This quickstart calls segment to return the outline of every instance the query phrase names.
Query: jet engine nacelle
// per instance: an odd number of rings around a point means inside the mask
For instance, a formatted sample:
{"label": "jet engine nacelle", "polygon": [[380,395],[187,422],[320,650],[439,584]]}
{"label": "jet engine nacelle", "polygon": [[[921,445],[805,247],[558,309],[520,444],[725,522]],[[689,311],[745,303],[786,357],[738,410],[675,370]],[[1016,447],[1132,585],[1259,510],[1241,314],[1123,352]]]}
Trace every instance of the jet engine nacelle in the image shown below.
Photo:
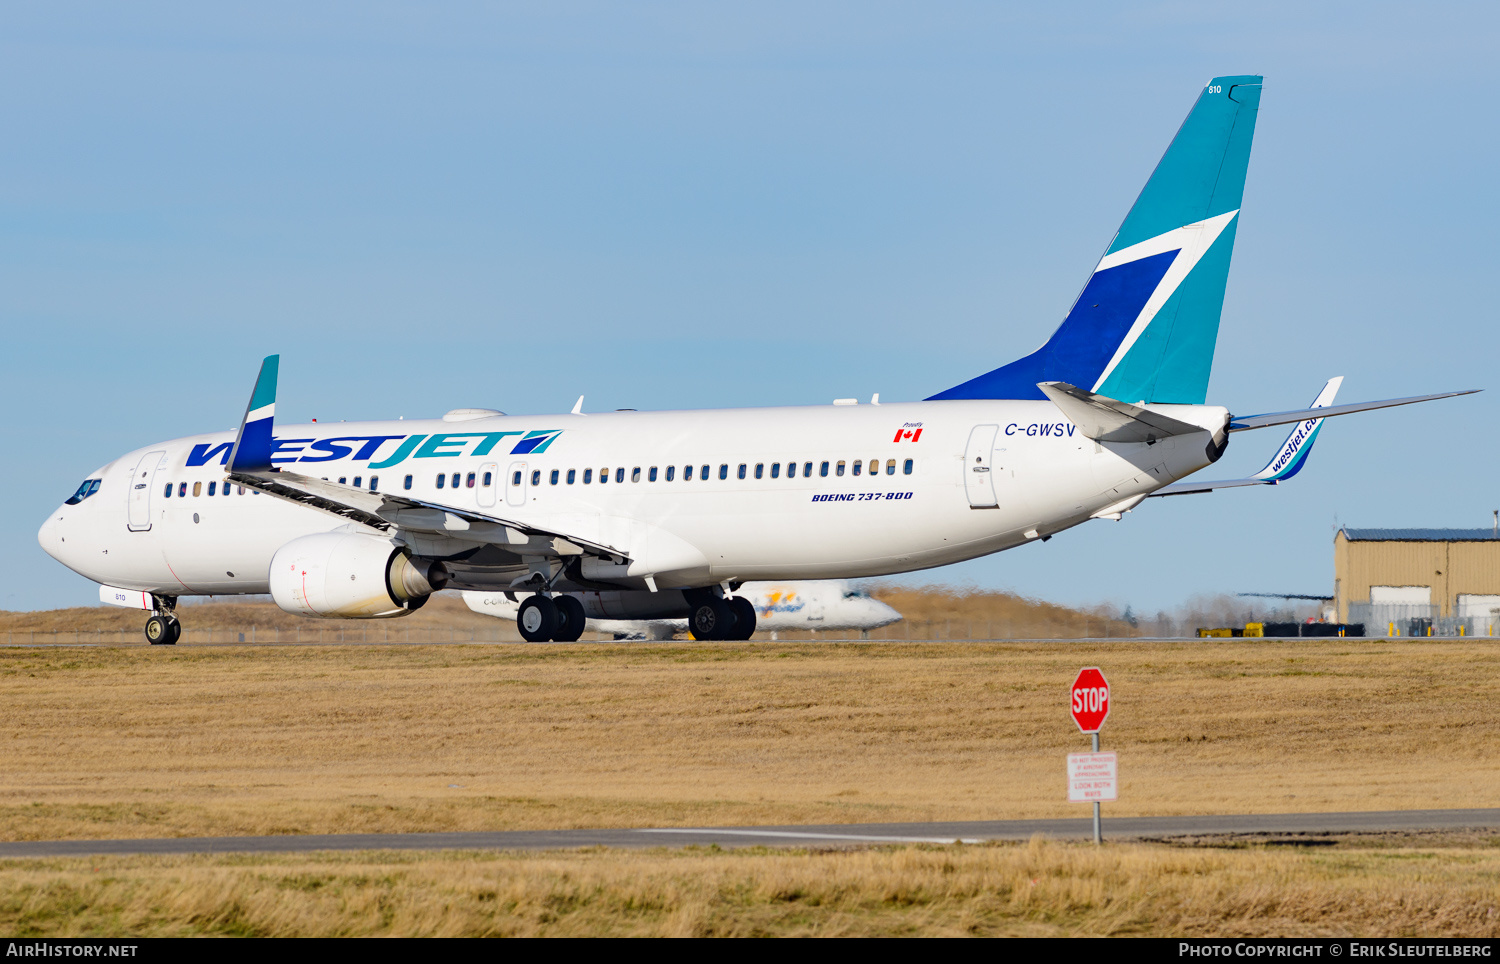
{"label": "jet engine nacelle", "polygon": [[382,618],[406,615],[424,605],[431,594],[447,585],[449,575],[441,563],[414,559],[407,548],[387,538],[367,533],[337,531],[299,537],[285,544],[273,555],[269,576],[270,592],[278,606],[289,613],[328,618]]}

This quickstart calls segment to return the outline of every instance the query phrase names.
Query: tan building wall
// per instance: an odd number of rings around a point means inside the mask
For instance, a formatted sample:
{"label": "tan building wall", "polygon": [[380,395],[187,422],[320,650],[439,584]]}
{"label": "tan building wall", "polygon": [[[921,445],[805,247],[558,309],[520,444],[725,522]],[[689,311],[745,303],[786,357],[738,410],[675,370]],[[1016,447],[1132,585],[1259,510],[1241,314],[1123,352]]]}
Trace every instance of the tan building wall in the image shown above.
{"label": "tan building wall", "polygon": [[1432,604],[1441,607],[1441,617],[1453,616],[1457,596],[1461,594],[1500,594],[1500,541],[1438,541],[1350,540],[1342,530],[1335,536],[1335,603],[1338,622],[1347,621],[1349,604],[1369,602],[1371,586],[1430,586]]}

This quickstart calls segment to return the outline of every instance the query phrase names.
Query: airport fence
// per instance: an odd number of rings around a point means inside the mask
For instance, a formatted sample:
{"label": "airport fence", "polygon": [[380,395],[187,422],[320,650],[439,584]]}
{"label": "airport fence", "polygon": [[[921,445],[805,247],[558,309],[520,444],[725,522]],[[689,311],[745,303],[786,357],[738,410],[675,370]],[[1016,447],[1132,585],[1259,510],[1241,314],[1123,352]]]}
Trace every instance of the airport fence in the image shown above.
{"label": "airport fence", "polygon": [[[254,626],[229,628],[184,626],[179,645],[419,645],[460,643],[499,644],[523,642],[512,622],[497,620],[494,627],[451,627],[405,626],[353,620],[334,624],[290,627]],[[1049,632],[1004,625],[994,621],[933,619],[899,623],[866,633],[840,630],[757,632],[756,641],[840,641],[851,640],[931,642],[1002,642],[1010,640],[1151,639],[1191,639],[1180,634],[1155,632],[1147,625],[1128,635],[1107,626],[1084,626],[1081,632]],[[1350,606],[1350,622],[1364,621],[1368,637],[1493,637],[1500,631],[1500,619],[1439,617],[1435,607],[1404,607],[1414,611],[1369,613],[1369,607]],[[0,646],[90,645],[105,646],[148,645],[140,628],[127,629],[6,631],[0,634]],[[582,642],[637,641],[616,639],[612,634],[590,632],[583,635]]]}
{"label": "airport fence", "polygon": [[[350,621],[349,625],[304,628],[252,627],[241,629],[184,627],[178,645],[414,645],[460,643],[491,644],[523,642],[513,623],[505,622],[496,628],[389,627]],[[1110,634],[1056,636],[1043,633],[1008,633],[982,623],[936,620],[913,627],[888,627],[866,633],[842,630],[758,632],[753,639],[764,641],[943,641],[974,642],[1041,639],[1129,638]],[[58,630],[8,631],[0,634],[0,646],[79,645],[119,646],[148,644],[141,629],[102,630]],[[641,639],[620,639],[612,634],[589,632],[580,637],[582,642],[635,642]]]}
{"label": "airport fence", "polygon": [[1425,604],[1389,604],[1351,603],[1349,607],[1349,622],[1364,622],[1367,635],[1373,637],[1495,637],[1500,630],[1500,612],[1492,612],[1484,615],[1442,616],[1440,606]]}
{"label": "airport fence", "polygon": [[[503,624],[494,629],[374,626],[350,621],[352,625],[285,629],[277,627],[217,628],[184,628],[178,643],[206,645],[255,644],[288,645],[388,644],[475,643],[509,643],[522,641],[512,624]],[[3,633],[4,644],[14,646],[43,645],[147,645],[142,630],[138,629],[100,630],[15,631]]]}

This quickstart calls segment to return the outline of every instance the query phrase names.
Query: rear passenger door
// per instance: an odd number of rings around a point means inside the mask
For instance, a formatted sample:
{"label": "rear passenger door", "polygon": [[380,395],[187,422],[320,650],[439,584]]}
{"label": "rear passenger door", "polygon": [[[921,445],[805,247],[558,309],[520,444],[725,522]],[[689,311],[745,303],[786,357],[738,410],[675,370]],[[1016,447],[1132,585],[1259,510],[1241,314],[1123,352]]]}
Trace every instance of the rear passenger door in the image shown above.
{"label": "rear passenger door", "polygon": [[965,488],[971,508],[996,508],[997,504],[992,468],[994,444],[998,430],[998,425],[980,425],[973,428],[967,446],[964,465]]}

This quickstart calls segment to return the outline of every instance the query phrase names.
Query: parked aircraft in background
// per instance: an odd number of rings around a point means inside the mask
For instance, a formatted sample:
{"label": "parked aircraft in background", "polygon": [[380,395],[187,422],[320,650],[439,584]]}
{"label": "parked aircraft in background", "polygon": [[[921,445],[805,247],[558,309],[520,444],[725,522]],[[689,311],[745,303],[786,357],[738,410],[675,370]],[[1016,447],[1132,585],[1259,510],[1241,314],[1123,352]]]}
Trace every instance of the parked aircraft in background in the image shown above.
{"label": "parked aircraft in background", "polygon": [[[737,594],[749,601],[755,612],[755,630],[772,633],[796,630],[865,632],[897,622],[903,617],[898,611],[846,580],[819,580],[815,581],[745,583]],[[662,640],[689,631],[687,618],[672,618],[685,607],[674,593],[592,592],[573,593],[585,610],[587,632],[607,633],[619,638]],[[462,595],[470,610],[499,618],[515,619],[522,599],[515,592],[487,592],[465,591]],[[651,607],[643,610],[630,608],[642,602]]]}
{"label": "parked aircraft in background", "polygon": [[286,611],[317,617],[375,618],[406,615],[442,588],[519,594],[519,630],[528,640],[577,640],[587,619],[581,593],[616,593],[658,616],[685,618],[699,639],[748,638],[759,620],[753,602],[737,592],[749,581],[871,577],[945,565],[1038,541],[1093,519],[1114,518],[1219,459],[1235,432],[1456,395],[1461,392],[1246,416],[1205,401],[1261,89],[1259,76],[1228,76],[1208,82],[1058,330],[1034,353],[918,402],[730,410],[510,416],[489,409],[460,409],[434,420],[287,425],[273,423],[280,356],[266,358],[238,432],[218,432],[144,446],[99,468],[42,526],[38,540],[49,554],[102,586],[102,600],[153,611],[145,632],[154,643],[175,640],[178,596],[269,592]]}

